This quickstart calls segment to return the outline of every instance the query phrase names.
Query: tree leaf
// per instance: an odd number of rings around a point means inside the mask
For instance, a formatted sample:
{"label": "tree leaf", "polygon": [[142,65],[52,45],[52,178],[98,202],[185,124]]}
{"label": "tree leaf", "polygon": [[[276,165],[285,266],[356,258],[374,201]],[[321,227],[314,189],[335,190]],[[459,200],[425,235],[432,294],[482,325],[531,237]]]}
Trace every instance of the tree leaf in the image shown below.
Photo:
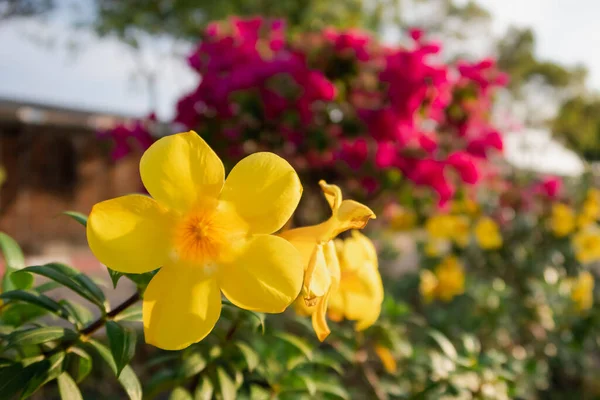
{"label": "tree leaf", "polygon": [[344,400],[349,400],[350,398],[349,394],[343,387],[338,384],[336,384],[322,382],[315,383],[317,391],[322,393],[329,394]]}
{"label": "tree leaf", "polygon": [[194,396],[194,400],[212,400],[214,391],[214,386],[210,379],[206,376],[203,376],[201,382],[197,386],[195,390]]}
{"label": "tree leaf", "polygon": [[256,368],[259,363],[259,354],[247,344],[239,341],[234,344],[237,346],[244,357],[249,371],[252,372]]}
{"label": "tree leaf", "polygon": [[71,361],[70,375],[74,378],[77,383],[81,382],[88,376],[92,369],[92,364],[93,364],[91,356],[84,350],[78,347],[71,347],[68,356]]}
{"label": "tree leaf", "polygon": [[21,249],[14,239],[2,232],[0,232],[0,250],[5,258],[6,271],[2,281],[2,291],[7,291],[17,289],[28,289],[33,285],[34,279],[30,274],[25,274],[15,275],[15,272],[22,270],[25,266],[25,260]]}
{"label": "tree leaf", "polygon": [[193,400],[193,398],[190,392],[186,389],[184,387],[178,386],[171,393],[169,397],[169,400]]}
{"label": "tree leaf", "polygon": [[70,217],[80,224],[85,227],[87,226],[87,220],[89,218],[85,215],[81,213],[73,211],[66,211],[62,213]]}
{"label": "tree leaf", "polygon": [[113,321],[108,321],[106,324],[106,330],[110,345],[110,347],[117,370],[117,376],[118,378],[123,368],[128,364],[135,354],[135,348],[137,336],[134,330],[123,326]]}
{"label": "tree leaf", "polygon": [[308,343],[304,340],[296,336],[283,332],[277,332],[274,336],[290,344],[299,350],[310,360],[312,360],[312,349]]}
{"label": "tree leaf", "polygon": [[31,379],[33,375],[33,370],[26,370],[19,362],[14,364],[0,368],[0,392],[3,398],[10,399],[14,397]]}
{"label": "tree leaf", "polygon": [[24,330],[16,331],[6,337],[7,344],[6,347],[10,347],[18,345],[21,346],[35,345],[60,339],[72,340],[79,336],[73,331],[69,329],[57,327],[40,327],[38,328],[32,328]]}
{"label": "tree leaf", "polygon": [[454,346],[447,337],[440,332],[436,330],[429,330],[428,334],[439,346],[443,352],[448,358],[452,360],[456,360],[458,356],[457,352]]}
{"label": "tree leaf", "polygon": [[114,317],[113,321],[123,321],[138,322],[142,321],[143,316],[141,304],[137,306],[132,306],[128,308]]}
{"label": "tree leaf", "polygon": [[81,393],[75,381],[71,377],[67,372],[63,372],[57,379],[61,399],[66,400],[83,400]]}
{"label": "tree leaf", "polygon": [[46,359],[33,363],[24,369],[27,370],[33,371],[31,378],[27,382],[21,395],[21,398],[26,398],[31,396],[40,388],[48,382],[56,378],[63,370],[63,363],[65,356],[64,351],[53,355]]}
{"label": "tree leaf", "polygon": [[0,294],[0,299],[12,301],[20,301],[35,305],[45,309],[55,314],[64,319],[74,322],[67,310],[58,303],[50,298],[44,295],[31,290],[13,290]]}
{"label": "tree leaf", "polygon": [[113,285],[113,288],[116,288],[119,280],[124,274],[107,267],[107,270],[109,274],[109,276]]}
{"label": "tree leaf", "polygon": [[219,383],[220,391],[223,400],[235,400],[237,391],[235,383],[231,378],[225,371],[223,368],[219,367],[217,369],[217,375]]}
{"label": "tree leaf", "polygon": [[[122,370],[118,378],[119,381],[127,393],[131,400],[142,400],[142,388],[138,378],[132,368],[127,365]],[[116,376],[117,374],[117,367],[110,351],[107,347],[93,339],[89,339],[88,342],[104,360]]]}
{"label": "tree leaf", "polygon": [[84,306],[83,305],[65,300],[60,300],[59,303],[63,308],[65,308],[72,317],[78,324],[81,328],[86,325],[93,320],[94,316],[91,310]]}
{"label": "tree leaf", "polygon": [[181,366],[178,370],[178,375],[183,379],[187,379],[198,374],[206,367],[207,363],[205,359],[200,352],[194,352],[184,356]]}
{"label": "tree leaf", "polygon": [[58,263],[52,263],[43,265],[28,267],[23,270],[25,271],[44,276],[63,285],[93,303],[99,306],[103,312],[106,310],[106,300],[103,292],[89,277],[77,270],[64,264]]}

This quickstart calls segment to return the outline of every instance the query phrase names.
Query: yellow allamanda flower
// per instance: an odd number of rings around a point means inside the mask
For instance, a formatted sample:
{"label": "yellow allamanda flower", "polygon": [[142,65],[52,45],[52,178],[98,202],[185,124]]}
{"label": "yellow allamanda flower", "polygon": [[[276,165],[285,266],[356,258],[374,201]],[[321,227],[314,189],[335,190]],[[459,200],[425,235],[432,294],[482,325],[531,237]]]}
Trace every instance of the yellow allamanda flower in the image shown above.
{"label": "yellow allamanda flower", "polygon": [[330,319],[335,320],[347,319],[357,322],[355,327],[358,332],[371,326],[379,317],[384,296],[383,284],[378,269],[378,263],[376,250],[372,242],[358,231],[352,230],[352,237],[345,240],[335,240],[341,273],[339,287],[330,295],[328,313]]}
{"label": "yellow allamanda flower", "polygon": [[456,296],[464,293],[465,278],[464,269],[459,259],[453,256],[448,256],[437,266],[433,272],[428,270],[422,270],[420,276],[420,282],[419,291],[425,302],[429,303],[436,298],[445,302],[448,302]]}
{"label": "yellow allamanda flower", "polygon": [[481,248],[488,250],[493,250],[502,247],[503,241],[499,228],[495,221],[488,217],[481,217],[477,223],[474,230],[477,242]]}
{"label": "yellow allamanda flower", "polygon": [[595,189],[590,189],[587,194],[586,200],[584,201],[581,212],[577,218],[578,227],[582,228],[586,227],[596,222],[600,216],[600,192]]}
{"label": "yellow allamanda flower", "polygon": [[600,260],[600,230],[596,227],[589,227],[582,230],[573,236],[573,243],[577,259],[582,263],[588,263]]}
{"label": "yellow allamanda flower", "polygon": [[335,246],[333,239],[340,233],[350,229],[362,229],[371,218],[375,219],[375,215],[367,206],[351,200],[343,200],[340,188],[335,185],[330,185],[323,181],[319,182],[332,211],[332,216],[324,222],[317,225],[292,229],[284,232],[279,235],[294,245],[302,255],[304,268],[304,282],[302,292],[302,298],[297,300],[297,308],[301,314],[312,315],[312,325],[319,339],[323,341],[330,333],[326,319],[326,313],[331,294],[337,290],[340,280],[340,268]]}
{"label": "yellow allamanda flower", "polygon": [[550,222],[551,228],[555,236],[559,237],[563,237],[569,235],[575,228],[575,214],[572,208],[564,204],[560,203],[555,203],[552,207],[552,211],[551,218]]}
{"label": "yellow allamanda flower", "polygon": [[574,303],[577,310],[581,312],[581,311],[585,311],[591,308],[593,304],[594,299],[593,295],[594,285],[594,278],[592,274],[588,271],[584,271],[579,274],[579,276],[574,280],[571,292],[571,298]]}
{"label": "yellow allamanda flower", "polygon": [[419,291],[425,302],[426,303],[431,303],[435,299],[436,295],[436,291],[438,284],[438,280],[435,274],[429,270],[425,269],[420,272],[420,278]]}
{"label": "yellow allamanda flower", "polygon": [[452,215],[444,214],[440,214],[438,215],[434,215],[428,218],[425,224],[425,228],[427,233],[430,238],[435,239],[451,239],[453,234],[454,222],[454,218]]}
{"label": "yellow allamanda flower", "polygon": [[467,246],[469,243],[471,235],[470,228],[470,221],[468,217],[464,216],[454,216],[452,219],[452,223],[451,238],[458,246],[463,248]]}
{"label": "yellow allamanda flower", "polygon": [[255,153],[241,160],[231,171],[226,181],[223,163],[204,140],[192,131],[161,138],[145,152],[140,162],[140,172],[143,183],[151,197],[140,195],[128,195],[96,204],[91,211],[87,225],[87,237],[91,250],[101,262],[116,271],[139,274],[161,268],[148,285],[143,297],[143,321],[146,341],[160,348],[172,350],[184,348],[203,339],[213,328],[221,313],[221,292],[234,304],[245,309],[270,313],[282,312],[292,303],[301,290],[303,275],[300,253],[288,241],[271,234],[281,228],[294,212],[302,193],[302,187],[296,172],[285,160],[271,153]]}

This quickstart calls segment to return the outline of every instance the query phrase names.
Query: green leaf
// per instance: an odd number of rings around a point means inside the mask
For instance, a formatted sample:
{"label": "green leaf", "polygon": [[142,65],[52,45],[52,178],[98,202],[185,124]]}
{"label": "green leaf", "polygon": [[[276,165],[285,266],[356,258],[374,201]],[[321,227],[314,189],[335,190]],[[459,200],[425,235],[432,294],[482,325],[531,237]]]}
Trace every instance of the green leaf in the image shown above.
{"label": "green leaf", "polygon": [[136,334],[134,330],[123,326],[113,321],[108,321],[106,324],[106,330],[110,345],[110,347],[117,370],[117,378],[120,374],[122,369],[128,364],[135,354]]}
{"label": "green leaf", "polygon": [[169,397],[169,400],[193,400],[193,398],[190,392],[186,389],[184,387],[178,386],[171,393]]}
{"label": "green leaf", "polygon": [[6,267],[15,270],[22,270],[25,266],[25,260],[22,251],[16,241],[6,234],[0,231],[0,250],[4,256]]}
{"label": "green leaf", "polygon": [[94,316],[91,310],[84,306],[83,305],[65,300],[60,300],[59,303],[61,306],[65,308],[72,317],[78,324],[81,327],[86,325],[93,320]]}
{"label": "green leaf", "polygon": [[67,310],[58,303],[50,298],[44,295],[31,290],[14,290],[0,294],[0,299],[12,301],[20,301],[35,305],[45,309],[55,314],[64,319],[73,321]]}
{"label": "green leaf", "polygon": [[21,364],[16,363],[2,368],[0,368],[0,392],[3,398],[10,399],[12,398],[29,382],[33,375],[33,371],[25,369]]}
{"label": "green leaf", "polygon": [[116,288],[119,280],[124,274],[120,272],[113,270],[107,267],[107,270],[109,274],[111,281],[113,285],[113,288]]}
{"label": "green leaf", "polygon": [[298,376],[302,379],[310,396],[315,396],[315,395],[317,391],[317,386],[313,379],[308,375],[302,374]]}
{"label": "green leaf", "polygon": [[27,370],[33,371],[32,377],[28,381],[20,398],[25,398],[29,397],[45,384],[59,376],[63,370],[63,363],[65,356],[64,351],[51,356],[48,358],[30,365],[25,368]]}
{"label": "green leaf", "polygon": [[223,368],[219,367],[217,369],[217,375],[219,383],[220,391],[223,400],[235,400],[237,391],[235,383],[231,378],[225,371]]}
{"label": "green leaf", "polygon": [[200,352],[193,352],[184,356],[181,366],[178,370],[178,374],[181,378],[186,379],[196,375],[202,371],[206,367],[207,363],[205,359]]}
{"label": "green leaf", "polygon": [[242,312],[247,315],[249,315],[256,319],[257,323],[257,327],[260,327],[261,329],[262,334],[264,335],[265,331],[265,314],[253,311],[242,309],[236,306],[232,303],[227,300],[222,300],[222,305],[226,306],[231,307]]}
{"label": "green leaf", "polygon": [[88,217],[85,215],[81,213],[73,211],[67,211],[62,213],[70,217],[80,224],[85,227],[87,226],[87,221]]}
{"label": "green leaf", "polygon": [[106,307],[106,300],[103,292],[89,277],[77,270],[64,264],[58,263],[44,264],[46,265],[28,267],[23,270],[25,271],[44,276],[63,285],[93,303],[97,305],[104,311]]}
{"label": "green leaf", "polygon": [[83,400],[81,393],[75,381],[71,377],[67,372],[63,372],[57,379],[61,399],[66,400]]}
{"label": "green leaf", "polygon": [[197,386],[195,390],[194,396],[194,400],[210,400],[213,398],[214,388],[213,384],[207,376],[203,376],[201,382]]}
{"label": "green leaf", "polygon": [[294,347],[301,351],[307,358],[307,359],[312,360],[312,349],[308,343],[304,340],[296,336],[287,333],[281,332],[277,332],[274,336],[290,344]]}
{"label": "green leaf", "polygon": [[62,286],[56,282],[52,281],[48,281],[34,288],[35,291],[40,293],[44,293],[58,288]]}
{"label": "green leaf", "polygon": [[[118,378],[119,381],[127,393],[131,400],[142,400],[142,388],[138,378],[133,370],[130,366],[125,366],[122,370]],[[101,358],[103,358],[115,375],[117,375],[117,367],[110,351],[107,347],[91,338],[88,342],[96,351]]]}
{"label": "green leaf", "polygon": [[81,382],[88,376],[92,369],[92,359],[90,355],[84,350],[78,347],[71,347],[69,351],[68,357],[70,361],[70,373],[73,377],[77,383]]}
{"label": "green leaf", "polygon": [[234,344],[237,346],[244,357],[249,371],[252,372],[256,368],[259,363],[259,354],[247,344],[239,341]]}
{"label": "green leaf", "polygon": [[73,340],[79,336],[73,331],[68,329],[57,327],[41,327],[39,328],[32,328],[24,330],[16,331],[6,337],[7,344],[6,347],[19,346],[35,345],[60,339]]}
{"label": "green leaf", "polygon": [[316,386],[316,391],[327,394],[332,395],[341,399],[346,400],[350,399],[348,392],[341,386],[337,384],[327,383],[323,382],[319,382],[315,384]]}
{"label": "green leaf", "polygon": [[439,346],[444,354],[451,360],[456,360],[458,356],[457,352],[454,346],[447,337],[440,332],[436,330],[429,330],[428,334]]}
{"label": "green leaf", "polygon": [[138,322],[142,321],[143,316],[141,304],[137,306],[132,306],[128,308],[114,317],[113,321],[123,321]]}
{"label": "green leaf", "polygon": [[19,246],[14,239],[2,232],[0,232],[0,250],[5,258],[6,271],[2,281],[2,291],[7,291],[17,289],[28,289],[33,285],[34,279],[30,274],[25,274],[15,275],[15,272],[22,270],[25,266],[25,261],[24,256]]}

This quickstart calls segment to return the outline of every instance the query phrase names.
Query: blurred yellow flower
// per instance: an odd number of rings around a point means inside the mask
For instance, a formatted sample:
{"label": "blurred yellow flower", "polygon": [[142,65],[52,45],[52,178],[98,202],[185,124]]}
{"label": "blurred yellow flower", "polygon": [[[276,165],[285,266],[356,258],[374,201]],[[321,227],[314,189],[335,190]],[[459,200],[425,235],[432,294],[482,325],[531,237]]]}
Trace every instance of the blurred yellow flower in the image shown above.
{"label": "blurred yellow flower", "polygon": [[426,230],[429,237],[433,239],[451,239],[452,237],[454,225],[454,218],[452,215],[442,214],[434,215],[428,218],[425,225]]}
{"label": "blurred yellow flower", "polygon": [[141,179],[151,196],[129,195],[98,203],[92,208],[87,225],[87,237],[91,250],[102,263],[119,272],[140,274],[161,268],[152,279],[144,293],[143,314],[145,338],[147,342],[163,349],[174,350],[184,348],[203,339],[213,328],[221,313],[221,292],[234,304],[244,309],[272,313],[283,312],[295,299],[302,288],[303,270],[300,255],[295,247],[284,239],[270,234],[280,229],[291,216],[300,200],[302,187],[296,172],[285,160],[271,153],[255,153],[240,161],[231,171],[225,182],[223,163],[199,135],[191,131],[161,138],[145,152],[140,162]]}
{"label": "blurred yellow flower", "polygon": [[555,236],[559,237],[563,237],[568,235],[574,231],[575,227],[575,214],[572,208],[564,204],[560,203],[555,203],[552,207],[552,213],[550,222],[551,228]]}
{"label": "blurred yellow flower", "polygon": [[431,270],[423,269],[420,273],[420,278],[419,291],[426,304],[427,303],[431,303],[435,299],[436,295],[436,290],[438,285],[438,281],[436,276]]}
{"label": "blurred yellow flower", "polygon": [[476,215],[479,211],[479,206],[475,201],[470,198],[466,196],[460,200],[456,200],[452,202],[451,208],[453,213],[458,214]]}
{"label": "blurred yellow flower", "polygon": [[452,219],[452,223],[451,238],[458,246],[463,248],[467,246],[470,240],[471,235],[470,228],[470,220],[465,216],[454,216]]}
{"label": "blurred yellow flower", "polygon": [[326,313],[331,294],[337,290],[340,280],[340,268],[333,239],[340,233],[350,229],[361,229],[376,215],[366,206],[352,200],[343,200],[340,188],[335,185],[329,185],[324,181],[320,181],[320,185],[332,210],[332,216],[324,222],[317,225],[292,229],[281,233],[280,236],[294,245],[300,251],[304,268],[304,282],[302,290],[302,298],[297,301],[304,301],[304,304],[297,304],[296,308],[303,314],[311,314],[313,327],[319,339],[323,341],[330,333],[326,319]]}
{"label": "blurred yellow flower", "polygon": [[589,227],[578,232],[573,238],[573,243],[577,259],[582,263],[588,263],[600,260],[600,232],[597,227]]}
{"label": "blurred yellow flower", "polygon": [[577,222],[579,227],[582,228],[586,227],[596,222],[600,216],[600,192],[595,189],[590,189],[587,194],[586,200],[584,201],[580,215],[578,217]]}
{"label": "blurred yellow flower", "polygon": [[386,347],[379,345],[375,345],[375,352],[381,361],[386,371],[391,374],[395,373],[397,370],[397,363],[390,350]]}
{"label": "blurred yellow flower", "polygon": [[356,330],[361,331],[371,326],[379,317],[384,296],[384,292],[381,277],[378,270],[377,254],[372,242],[358,231],[352,230],[352,237],[345,240],[335,240],[341,273],[339,288],[330,297],[328,313],[329,317],[334,320],[346,319],[356,321]]}
{"label": "blurred yellow flower", "polygon": [[430,257],[439,257],[446,253],[450,248],[450,244],[447,240],[429,239],[426,243],[424,249],[426,255]]}
{"label": "blurred yellow flower", "polygon": [[571,298],[574,303],[577,310],[581,312],[589,309],[592,307],[594,299],[593,293],[594,287],[594,278],[592,274],[588,271],[584,271],[579,274],[579,276],[574,280],[571,292]]}
{"label": "blurred yellow flower", "polygon": [[420,276],[420,283],[419,290],[421,295],[426,303],[432,302],[436,298],[445,302],[449,302],[456,296],[464,293],[464,288],[465,280],[464,269],[459,259],[453,256],[448,256],[436,267],[434,272],[427,270],[422,270]]}
{"label": "blurred yellow flower", "polygon": [[480,218],[475,227],[475,233],[476,239],[480,247],[487,250],[493,250],[502,247],[503,241],[502,236],[498,227],[495,221],[488,217]]}

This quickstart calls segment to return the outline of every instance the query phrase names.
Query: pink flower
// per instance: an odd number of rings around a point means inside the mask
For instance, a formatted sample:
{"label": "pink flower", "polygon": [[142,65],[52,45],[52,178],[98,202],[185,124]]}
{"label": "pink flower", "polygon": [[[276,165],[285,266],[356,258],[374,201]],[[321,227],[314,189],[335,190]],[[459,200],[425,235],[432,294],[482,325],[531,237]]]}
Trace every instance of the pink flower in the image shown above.
{"label": "pink flower", "polygon": [[541,181],[534,189],[534,193],[538,193],[550,199],[556,199],[559,195],[561,191],[563,183],[562,178],[555,176],[548,176]]}
{"label": "pink flower", "polygon": [[475,184],[479,179],[479,173],[474,157],[465,152],[455,152],[450,155],[447,160],[447,163],[451,166],[457,171],[460,176],[462,181],[468,184]]}
{"label": "pink flower", "polygon": [[501,152],[503,151],[503,141],[501,136],[499,132],[493,130],[489,131],[482,136],[477,138],[472,139],[468,142],[466,150],[471,154],[477,157],[483,158],[487,158],[489,154],[490,150],[495,150]]}
{"label": "pink flower", "polygon": [[388,168],[396,164],[397,156],[397,150],[395,145],[391,142],[378,142],[377,147],[375,161],[376,166],[380,168]]}
{"label": "pink flower", "polygon": [[363,165],[367,158],[368,154],[368,148],[367,143],[365,139],[360,138],[355,140],[344,140],[342,143],[340,152],[339,157],[347,163],[352,169],[357,170]]}

